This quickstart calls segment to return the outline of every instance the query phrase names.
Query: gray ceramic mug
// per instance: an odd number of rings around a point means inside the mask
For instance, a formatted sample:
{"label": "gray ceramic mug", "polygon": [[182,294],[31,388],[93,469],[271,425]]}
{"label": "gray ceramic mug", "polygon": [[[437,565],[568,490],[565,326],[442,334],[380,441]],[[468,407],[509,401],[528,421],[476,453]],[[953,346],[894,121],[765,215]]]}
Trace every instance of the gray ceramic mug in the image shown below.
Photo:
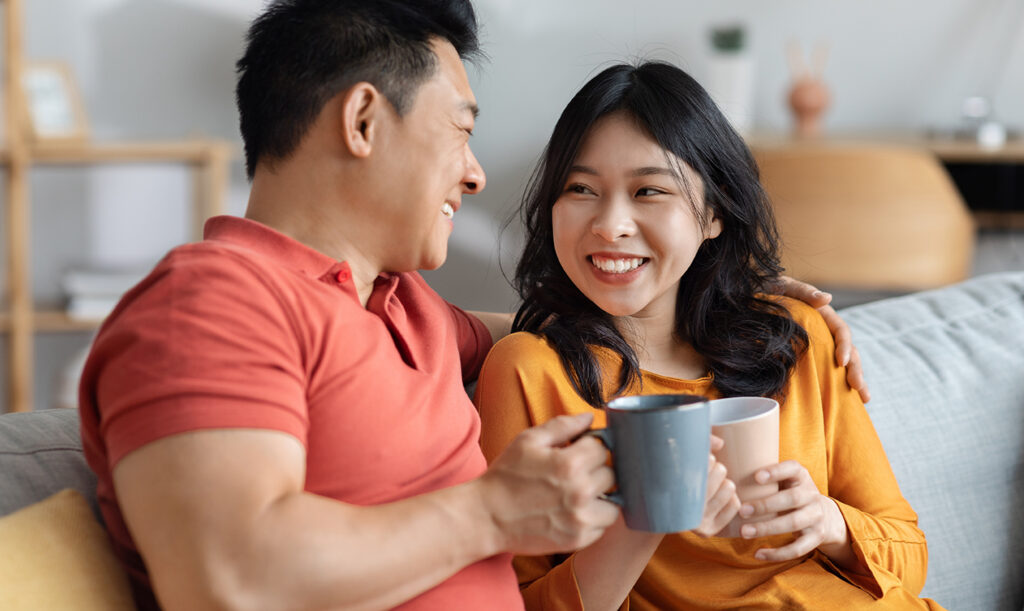
{"label": "gray ceramic mug", "polygon": [[703,514],[710,449],[710,407],[706,398],[694,395],[672,394],[621,397],[609,402],[606,409],[608,428],[592,430],[588,433],[600,438],[611,452],[618,490],[607,494],[606,499],[622,507],[626,524],[630,529],[665,533],[689,530],[699,526]]}

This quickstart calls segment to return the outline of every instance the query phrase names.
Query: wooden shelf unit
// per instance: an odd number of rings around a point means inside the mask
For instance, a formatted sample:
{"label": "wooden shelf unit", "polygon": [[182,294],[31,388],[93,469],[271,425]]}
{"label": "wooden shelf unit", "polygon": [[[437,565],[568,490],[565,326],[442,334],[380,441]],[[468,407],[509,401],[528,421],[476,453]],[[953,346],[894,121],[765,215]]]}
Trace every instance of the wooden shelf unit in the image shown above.
{"label": "wooden shelf unit", "polygon": [[0,303],[0,333],[7,338],[7,400],[0,411],[29,411],[34,407],[32,394],[34,374],[33,347],[36,333],[82,332],[95,329],[102,321],[70,319],[62,310],[39,307],[33,302],[31,276],[31,210],[30,175],[34,166],[157,163],[181,164],[191,168],[193,180],[192,234],[200,240],[205,219],[225,212],[231,150],[229,143],[216,140],[200,139],[166,142],[131,142],[42,144],[29,141],[24,101],[19,93],[24,62],[22,32],[24,0],[1,0],[5,46],[2,65],[5,102],[4,122],[7,141],[0,151],[0,171],[7,171],[4,197],[6,228],[5,251],[7,270],[6,303]]}

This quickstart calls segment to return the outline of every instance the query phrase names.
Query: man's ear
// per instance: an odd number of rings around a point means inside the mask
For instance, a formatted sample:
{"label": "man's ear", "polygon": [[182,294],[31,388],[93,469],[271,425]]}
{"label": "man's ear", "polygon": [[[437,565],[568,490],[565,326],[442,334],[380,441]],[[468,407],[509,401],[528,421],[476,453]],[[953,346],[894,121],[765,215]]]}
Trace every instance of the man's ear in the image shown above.
{"label": "man's ear", "polygon": [[384,97],[373,85],[367,82],[360,82],[349,89],[344,95],[341,106],[342,116],[341,125],[343,141],[346,147],[353,156],[360,158],[364,158],[371,154],[379,123],[382,119],[382,113],[389,107]]}

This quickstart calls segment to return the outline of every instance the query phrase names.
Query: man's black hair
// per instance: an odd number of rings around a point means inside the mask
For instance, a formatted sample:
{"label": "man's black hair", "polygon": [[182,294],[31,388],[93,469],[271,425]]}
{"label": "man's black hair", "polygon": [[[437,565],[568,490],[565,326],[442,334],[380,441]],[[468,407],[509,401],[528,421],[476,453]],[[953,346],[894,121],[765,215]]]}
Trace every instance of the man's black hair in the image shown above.
{"label": "man's black hair", "polygon": [[247,174],[251,180],[258,162],[284,159],[293,152],[328,100],[358,82],[369,82],[379,89],[400,116],[410,108],[419,86],[437,70],[438,61],[429,44],[433,37],[449,41],[464,60],[479,53],[475,13],[469,0],[277,0],[253,22],[248,32],[246,51],[237,64],[238,76],[236,99],[240,116],[240,128],[245,147]]}

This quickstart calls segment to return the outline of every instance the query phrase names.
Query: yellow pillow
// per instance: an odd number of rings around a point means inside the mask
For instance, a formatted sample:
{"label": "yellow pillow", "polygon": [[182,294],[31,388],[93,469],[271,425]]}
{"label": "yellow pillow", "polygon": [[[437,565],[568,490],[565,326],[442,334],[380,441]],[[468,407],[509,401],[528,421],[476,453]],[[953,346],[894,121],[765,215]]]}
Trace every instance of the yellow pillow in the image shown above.
{"label": "yellow pillow", "polygon": [[134,609],[128,578],[114,554],[106,534],[95,518],[84,498],[76,491],[68,489],[57,493],[47,499],[0,518],[0,608],[6,611],[69,610],[81,611]]}

